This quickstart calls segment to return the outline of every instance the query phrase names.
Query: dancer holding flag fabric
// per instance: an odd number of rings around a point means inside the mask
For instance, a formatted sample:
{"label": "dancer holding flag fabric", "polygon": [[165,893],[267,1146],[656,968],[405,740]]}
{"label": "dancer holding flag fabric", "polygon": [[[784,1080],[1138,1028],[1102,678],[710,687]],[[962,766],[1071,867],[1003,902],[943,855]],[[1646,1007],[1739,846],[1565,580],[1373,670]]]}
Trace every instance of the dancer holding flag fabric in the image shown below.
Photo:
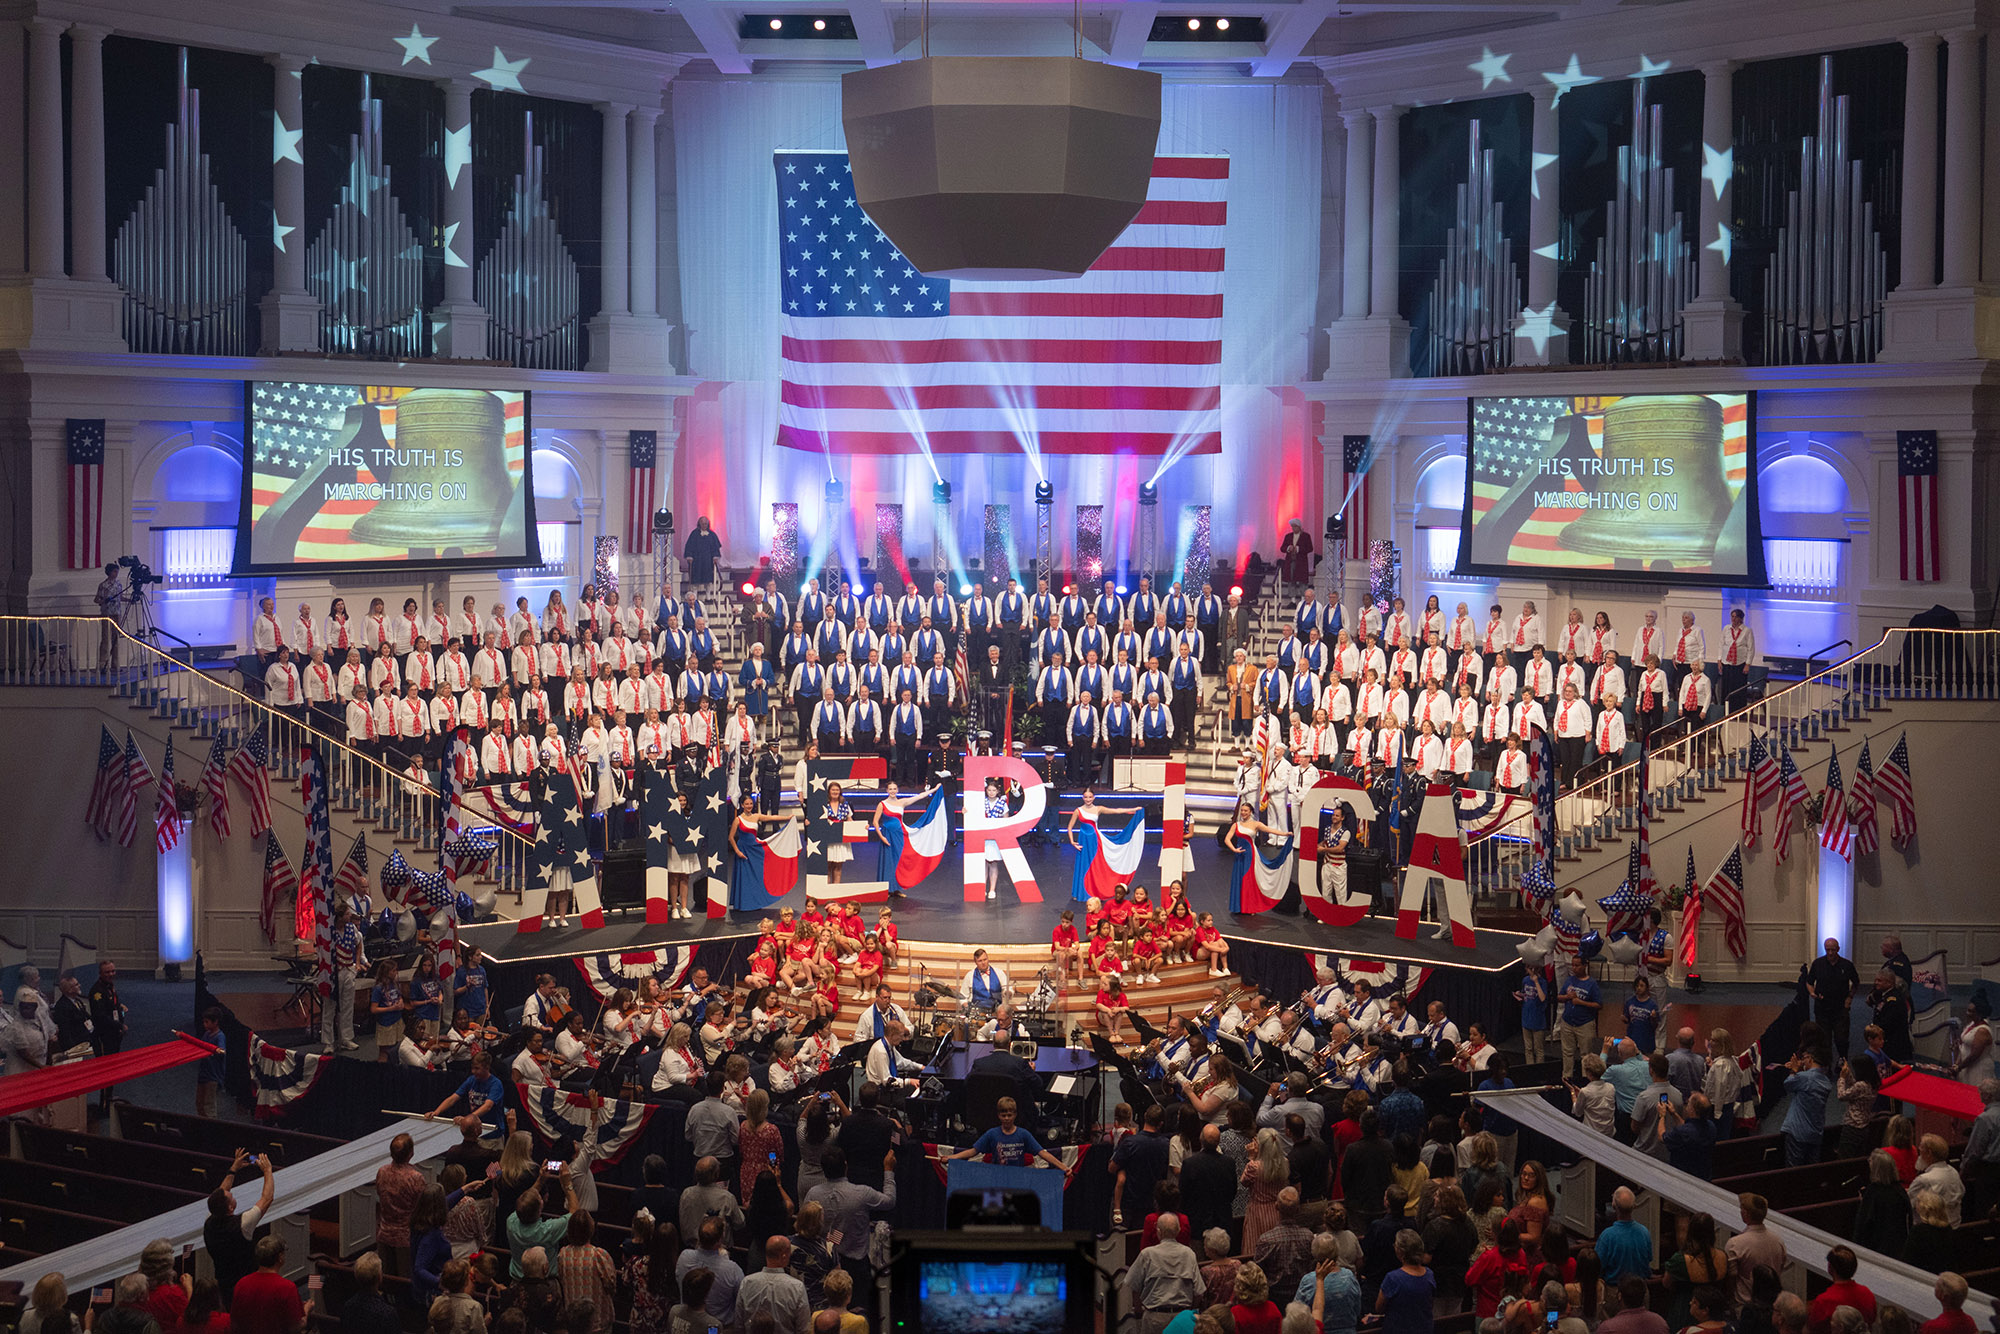
{"label": "dancer holding flag fabric", "polygon": [[[1223,846],[1234,854],[1229,893],[1229,911],[1233,913],[1261,913],[1277,906],[1283,899],[1291,878],[1293,854],[1286,831],[1257,820],[1248,798],[1239,801],[1233,823],[1224,835]],[[1285,840],[1287,845],[1274,861],[1256,842],[1259,834]]]}
{"label": "dancer holding flag fabric", "polygon": [[[1084,787],[1081,803],[1072,814],[1065,833],[1076,854],[1073,865],[1072,900],[1081,903],[1093,896],[1108,899],[1115,884],[1129,881],[1143,851],[1143,809],[1136,807],[1119,808],[1098,806],[1093,788]],[[1101,816],[1141,817],[1128,822],[1124,829],[1115,833],[1100,828]]]}
{"label": "dancer holding flag fabric", "polygon": [[[736,854],[729,878],[729,909],[735,911],[762,911],[771,907],[797,884],[800,846],[796,814],[766,815],[757,813],[755,796],[745,795],[731,828],[731,842]],[[758,827],[769,822],[782,827],[768,839],[762,836]]]}
{"label": "dancer holding flag fabric", "polygon": [[[935,786],[908,799],[897,798],[893,784],[875,812],[875,831],[883,846],[876,876],[877,880],[892,880],[901,889],[913,888],[941,864],[949,838],[948,806],[942,787]],[[918,807],[914,816],[906,814],[911,805]]]}

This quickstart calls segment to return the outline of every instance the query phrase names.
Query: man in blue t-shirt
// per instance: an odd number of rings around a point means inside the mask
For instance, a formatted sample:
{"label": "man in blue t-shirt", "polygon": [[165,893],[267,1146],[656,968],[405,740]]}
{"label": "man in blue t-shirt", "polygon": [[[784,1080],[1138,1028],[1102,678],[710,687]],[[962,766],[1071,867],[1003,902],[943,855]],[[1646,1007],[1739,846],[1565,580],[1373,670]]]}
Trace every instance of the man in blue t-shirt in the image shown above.
{"label": "man in blue t-shirt", "polygon": [[1562,1073],[1566,1076],[1580,1071],[1583,1056],[1596,1053],[1598,1011],[1602,1008],[1601,989],[1581,959],[1571,959],[1567,965],[1567,973],[1559,992]]}
{"label": "man in blue t-shirt", "polygon": [[971,1147],[950,1155],[950,1159],[965,1159],[989,1155],[995,1164],[1006,1166],[1033,1166],[1037,1158],[1060,1170],[1063,1166],[1059,1159],[1041,1145],[1032,1133],[1017,1126],[1018,1105],[1015,1099],[1003,1096],[995,1105],[999,1125],[985,1131]]}
{"label": "man in blue t-shirt", "polygon": [[491,1071],[490,1055],[482,1050],[471,1057],[471,1072],[455,1092],[438,1105],[431,1116],[441,1117],[462,1098],[466,1104],[466,1115],[483,1121],[481,1140],[492,1142],[504,1140],[508,1132],[504,1085]]}
{"label": "man in blue t-shirt", "polygon": [[481,953],[476,949],[468,947],[465,954],[464,966],[459,969],[455,977],[456,1008],[463,1008],[476,1023],[484,1026],[488,1021],[488,1012],[490,1007],[487,972],[483,966]]}

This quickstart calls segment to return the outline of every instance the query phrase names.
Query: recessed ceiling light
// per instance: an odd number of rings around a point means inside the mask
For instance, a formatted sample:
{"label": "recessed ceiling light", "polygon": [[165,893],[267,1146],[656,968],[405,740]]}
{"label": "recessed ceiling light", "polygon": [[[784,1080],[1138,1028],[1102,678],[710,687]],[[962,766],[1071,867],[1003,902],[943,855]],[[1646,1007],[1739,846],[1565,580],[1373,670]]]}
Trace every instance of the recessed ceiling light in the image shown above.
{"label": "recessed ceiling light", "polygon": [[769,27],[773,30],[781,30],[783,25],[782,19],[775,17],[769,20]]}
{"label": "recessed ceiling light", "polygon": [[1192,31],[1199,31],[1201,24],[1200,18],[1191,18],[1187,20],[1187,28]]}
{"label": "recessed ceiling light", "polygon": [[813,20],[813,26],[816,31],[823,31],[828,27],[824,18]]}
{"label": "recessed ceiling light", "polygon": [[1218,18],[1216,21],[1216,28],[1220,31],[1227,31],[1230,26],[1230,21],[1226,18]]}

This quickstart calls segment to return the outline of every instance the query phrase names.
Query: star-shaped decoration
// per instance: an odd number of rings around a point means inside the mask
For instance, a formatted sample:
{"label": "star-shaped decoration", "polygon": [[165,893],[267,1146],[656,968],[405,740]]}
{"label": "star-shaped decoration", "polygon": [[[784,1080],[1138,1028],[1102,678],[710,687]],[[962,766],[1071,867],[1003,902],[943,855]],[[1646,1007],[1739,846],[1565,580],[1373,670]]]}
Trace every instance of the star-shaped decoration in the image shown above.
{"label": "star-shaped decoration", "polygon": [[1640,59],[1640,65],[1634,77],[1643,79],[1666,73],[1670,68],[1672,64],[1671,60],[1655,62],[1642,52]]}
{"label": "star-shaped decoration", "polygon": [[1480,75],[1482,80],[1482,90],[1489,88],[1495,81],[1512,83],[1511,75],[1507,73],[1506,67],[1511,58],[1510,54],[1495,55],[1489,48],[1483,47],[1481,59],[1472,63],[1467,66],[1470,71]]}
{"label": "star-shaped decoration", "polygon": [[288,160],[303,165],[303,158],[299,147],[304,130],[291,130],[286,127],[280,115],[273,111],[273,164]]}
{"label": "star-shaped decoration", "polygon": [[829,780],[823,776],[813,776],[809,781],[809,788],[814,791],[823,791],[827,788]]}
{"label": "star-shaped decoration", "polygon": [[1730,229],[1726,224],[1718,223],[1718,235],[1715,240],[1707,244],[1706,249],[1719,251],[1726,266],[1730,263],[1733,245],[1733,239]]}
{"label": "star-shaped decoration", "polygon": [[470,267],[454,250],[455,234],[462,224],[458,222],[452,222],[445,225],[443,242],[446,267]]}
{"label": "star-shaped decoration", "polygon": [[1544,310],[1537,311],[1532,308],[1524,309],[1520,322],[1514,330],[1516,338],[1527,338],[1532,342],[1537,356],[1546,356],[1547,346],[1552,339],[1566,336],[1566,331],[1557,327],[1554,320],[1555,303],[1551,302]]}
{"label": "star-shaped decoration", "polygon": [[427,65],[431,64],[429,49],[438,39],[423,36],[414,22],[409,36],[392,39],[395,43],[403,48],[402,66],[417,60]]}
{"label": "star-shaped decoration", "polygon": [[1544,72],[1543,77],[1557,87],[1555,102],[1559,103],[1562,96],[1574,88],[1601,81],[1601,76],[1589,76],[1581,72],[1578,56],[1573,53],[1569,59],[1566,70],[1560,73]]}
{"label": "star-shaped decoration", "polygon": [[1703,142],[1702,149],[1704,160],[1701,175],[1712,187],[1715,197],[1719,200],[1733,177],[1733,146],[1718,152]]}
{"label": "star-shaped decoration", "polygon": [[564,812],[565,823],[581,825],[583,816],[579,808],[572,806]]}
{"label": "star-shaped decoration", "polygon": [[449,185],[454,188],[461,170],[469,165],[471,160],[470,141],[471,126],[469,122],[456,130],[447,128],[444,140],[444,164]]}
{"label": "star-shaped decoration", "polygon": [[718,793],[710,792],[707,797],[707,806],[710,811],[719,811],[723,809],[725,804],[722,796]]}
{"label": "star-shaped decoration", "polygon": [[273,239],[276,249],[281,252],[286,251],[285,238],[297,228],[283,225],[275,209],[273,209]]}
{"label": "star-shaped decoration", "polygon": [[532,59],[525,56],[515,61],[508,61],[499,47],[495,46],[491,65],[487,69],[475,71],[472,76],[485,82],[494,90],[524,91],[519,76]]}
{"label": "star-shaped decoration", "polygon": [[1531,151],[1531,195],[1536,198],[1540,198],[1539,173],[1559,160],[1559,154],[1546,153]]}
{"label": "star-shaped decoration", "polygon": [[725,863],[721,854],[717,853],[708,858],[707,865],[711,874],[719,876],[723,873]]}
{"label": "star-shaped decoration", "polygon": [[808,857],[818,857],[821,853],[823,849],[823,844],[817,840],[808,840],[805,845],[806,849],[806,853]]}

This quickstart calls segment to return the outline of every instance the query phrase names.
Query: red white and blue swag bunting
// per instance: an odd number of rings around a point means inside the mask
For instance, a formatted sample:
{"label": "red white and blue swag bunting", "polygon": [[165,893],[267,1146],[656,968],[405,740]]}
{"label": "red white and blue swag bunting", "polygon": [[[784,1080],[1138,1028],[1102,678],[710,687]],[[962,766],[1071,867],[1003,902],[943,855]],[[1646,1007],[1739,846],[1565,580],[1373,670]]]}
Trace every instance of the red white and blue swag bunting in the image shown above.
{"label": "red white and blue swag bunting", "polygon": [[944,790],[940,787],[933,790],[924,809],[914,814],[906,812],[902,819],[886,818],[881,823],[882,832],[892,851],[896,883],[906,889],[915,886],[940,866],[949,841],[950,830]]}
{"label": "red white and blue swag bunting", "polygon": [[578,956],[575,961],[591,991],[600,1002],[607,1002],[617,990],[628,989],[636,993],[647,977],[657,979],[662,988],[671,990],[681,985],[693,962],[695,951],[692,946],[682,945],[642,951]]}
{"label": "red white and blue swag bunting", "polygon": [[255,1117],[261,1120],[279,1119],[286,1108],[311,1090],[325,1067],[326,1054],[285,1049],[264,1042],[253,1032],[248,1035],[252,1076],[255,1089]]}
{"label": "red white and blue swag bunting", "polygon": [[652,1104],[621,1099],[608,1100],[596,1092],[569,1092],[555,1086],[516,1084],[519,1102],[540,1137],[551,1144],[574,1139],[584,1148],[596,1163],[616,1163],[628,1151],[656,1109]]}
{"label": "red white and blue swag bunting", "polygon": [[1145,845],[1145,815],[1142,809],[1129,817],[1122,827],[1106,824],[1098,827],[1094,857],[1087,873],[1088,893],[1108,903],[1117,885],[1133,883],[1144,859]]}

